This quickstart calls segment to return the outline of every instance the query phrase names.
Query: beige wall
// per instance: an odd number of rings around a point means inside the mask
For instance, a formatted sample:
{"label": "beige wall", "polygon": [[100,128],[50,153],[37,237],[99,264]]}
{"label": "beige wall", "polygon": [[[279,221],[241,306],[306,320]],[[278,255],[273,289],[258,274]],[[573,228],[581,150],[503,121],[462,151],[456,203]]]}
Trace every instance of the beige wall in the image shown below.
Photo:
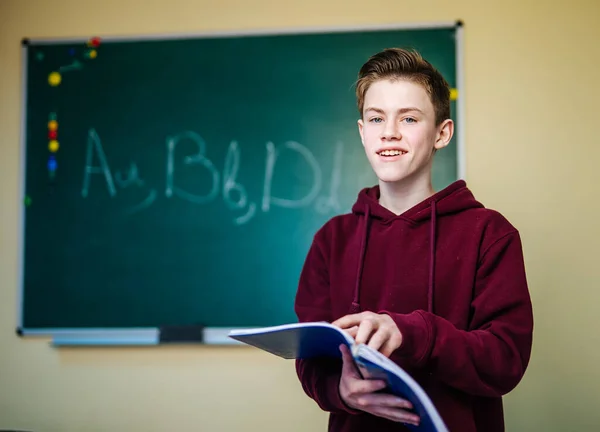
{"label": "beige wall", "polygon": [[72,0],[34,1],[0,0],[0,171],[3,177],[0,187],[0,427],[28,428],[37,431],[308,431],[325,430],[326,418],[302,393],[293,373],[293,364],[249,349],[200,348],[134,349],[52,349],[45,340],[21,340],[15,336],[16,311],[19,184],[20,41],[22,37],[57,37],[278,27],[344,25],[461,19],[465,21],[467,181],[481,200],[505,213],[522,231],[536,318],[535,340],[532,364],[521,386],[506,398],[506,414],[509,431],[583,431],[600,429],[600,334],[596,310],[600,295],[597,262],[600,257],[599,186],[600,143],[598,136],[600,88],[597,80],[600,61],[600,2],[557,0],[553,2],[514,0],[499,2],[496,10],[481,0],[430,1],[380,0],[359,1],[311,0],[282,2],[235,0],[76,1]]}

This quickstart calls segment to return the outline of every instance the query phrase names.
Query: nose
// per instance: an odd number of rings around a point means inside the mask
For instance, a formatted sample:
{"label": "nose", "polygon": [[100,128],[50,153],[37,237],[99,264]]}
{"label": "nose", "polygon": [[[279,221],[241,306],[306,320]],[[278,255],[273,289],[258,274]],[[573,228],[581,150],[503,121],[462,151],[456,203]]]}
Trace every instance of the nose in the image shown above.
{"label": "nose", "polygon": [[391,122],[386,122],[385,127],[382,132],[382,134],[381,139],[391,141],[396,140],[400,140],[401,138],[401,133],[398,126],[396,122],[393,122],[389,121]]}

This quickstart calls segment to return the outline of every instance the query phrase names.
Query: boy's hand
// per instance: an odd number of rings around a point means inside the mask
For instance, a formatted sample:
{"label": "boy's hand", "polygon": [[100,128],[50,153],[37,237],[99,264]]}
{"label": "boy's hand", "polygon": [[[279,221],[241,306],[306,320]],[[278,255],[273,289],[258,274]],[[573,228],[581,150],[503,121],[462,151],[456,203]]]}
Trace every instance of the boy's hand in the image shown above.
{"label": "boy's hand", "polygon": [[391,394],[375,393],[385,387],[385,382],[378,380],[362,379],[358,372],[348,349],[345,345],[340,345],[340,350],[342,354],[343,365],[339,388],[339,392],[342,399],[349,407],[356,409],[397,422],[409,423],[418,425],[420,419],[417,415],[405,410],[413,408],[411,402]]}
{"label": "boy's hand", "polygon": [[348,332],[355,339],[356,343],[361,343],[366,344],[372,348],[379,351],[388,358],[402,343],[402,335],[397,326],[390,316],[386,314],[378,314],[371,312],[362,312],[362,313],[347,315],[331,323],[337,326]]}

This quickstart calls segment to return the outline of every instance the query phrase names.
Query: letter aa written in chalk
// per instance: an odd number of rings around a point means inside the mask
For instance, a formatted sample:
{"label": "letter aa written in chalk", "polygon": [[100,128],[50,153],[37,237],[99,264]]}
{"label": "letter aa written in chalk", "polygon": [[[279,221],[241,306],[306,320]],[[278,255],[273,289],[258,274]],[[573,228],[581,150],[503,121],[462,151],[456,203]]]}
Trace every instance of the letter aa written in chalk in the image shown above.
{"label": "letter aa written in chalk", "polygon": [[[102,143],[95,129],[90,129],[88,135],[86,153],[86,159],[82,189],[81,193],[84,198],[89,195],[90,182],[92,174],[98,174],[103,176],[110,196],[114,197],[117,193],[115,182],[122,190],[131,186],[143,187],[145,183],[140,177],[138,168],[136,163],[131,163],[126,175],[118,170],[113,177]],[[132,214],[149,207],[156,200],[157,196],[156,190],[151,189],[148,194],[143,200],[125,210],[126,214]],[[94,165],[94,156],[98,159],[99,165]]]}

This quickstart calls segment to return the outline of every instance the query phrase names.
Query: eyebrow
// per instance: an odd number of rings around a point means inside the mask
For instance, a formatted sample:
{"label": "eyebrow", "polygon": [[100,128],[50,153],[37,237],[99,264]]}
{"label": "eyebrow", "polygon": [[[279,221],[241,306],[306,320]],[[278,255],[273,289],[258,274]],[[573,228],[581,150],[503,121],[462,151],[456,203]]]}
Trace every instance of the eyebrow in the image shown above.
{"label": "eyebrow", "polygon": [[[409,112],[417,112],[423,114],[423,111],[416,107],[404,107],[406,108],[402,108],[397,111],[399,114],[403,114]],[[373,111],[379,113],[384,114],[384,112],[382,109],[375,107],[369,107],[365,109],[365,113],[369,111]]]}

